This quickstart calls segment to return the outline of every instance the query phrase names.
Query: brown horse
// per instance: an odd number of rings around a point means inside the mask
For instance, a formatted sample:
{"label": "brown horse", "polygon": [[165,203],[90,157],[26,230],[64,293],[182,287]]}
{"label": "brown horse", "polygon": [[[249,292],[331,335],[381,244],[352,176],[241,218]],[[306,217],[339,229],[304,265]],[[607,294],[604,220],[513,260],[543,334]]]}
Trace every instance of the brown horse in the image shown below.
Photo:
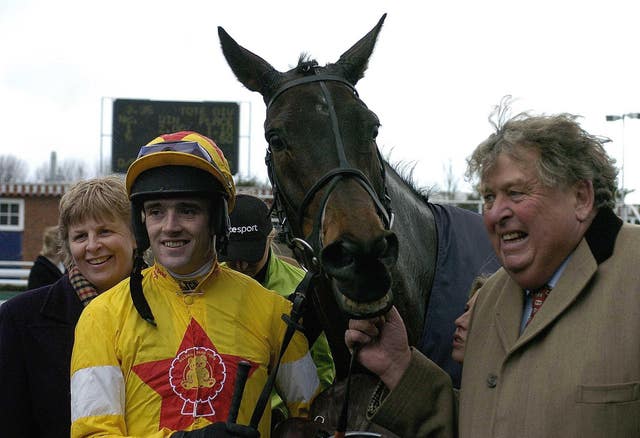
{"label": "brown horse", "polygon": [[469,287],[476,276],[493,272],[498,265],[485,233],[480,215],[462,209],[434,204],[404,179],[381,157],[376,142],[380,121],[358,96],[355,85],[363,76],[384,20],[384,15],[374,28],[341,56],[337,62],[320,67],[315,61],[301,57],[296,68],[281,73],[263,59],[237,44],[223,28],[218,28],[223,53],[235,75],[247,88],[262,95],[266,104],[265,137],[269,144],[266,159],[274,193],[275,205],[284,226],[303,250],[301,260],[308,268],[319,271],[321,281],[310,297],[319,320],[328,337],[340,379],[346,375],[350,355],[344,344],[344,333],[349,317],[365,318],[384,313],[394,304],[404,319],[410,341],[451,374],[455,384],[459,382],[460,368],[450,357],[455,318],[463,311]]}

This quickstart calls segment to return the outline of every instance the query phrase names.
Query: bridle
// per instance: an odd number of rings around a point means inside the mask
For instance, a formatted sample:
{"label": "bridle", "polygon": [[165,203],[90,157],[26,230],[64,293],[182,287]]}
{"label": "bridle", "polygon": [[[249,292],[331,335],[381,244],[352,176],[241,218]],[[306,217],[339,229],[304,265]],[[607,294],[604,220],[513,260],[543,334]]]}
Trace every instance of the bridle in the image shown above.
{"label": "bridle", "polygon": [[[332,97],[326,86],[326,82],[338,82],[348,87],[357,97],[358,93],[352,84],[340,75],[319,72],[319,68],[308,65],[302,68],[306,76],[288,81],[281,85],[270,98],[267,104],[267,112],[276,99],[288,90],[297,86],[310,83],[318,83],[328,108],[333,135],[339,160],[339,166],[329,171],[319,178],[306,193],[298,209],[294,205],[280,189],[273,163],[271,146],[268,147],[265,159],[272,188],[274,200],[272,208],[276,212],[286,240],[299,263],[307,269],[321,271],[320,254],[322,247],[322,238],[321,234],[322,218],[329,197],[339,182],[344,179],[351,178],[357,182],[369,195],[373,201],[386,230],[390,230],[393,223],[393,213],[391,207],[391,200],[387,191],[385,166],[380,151],[376,148],[377,155],[380,166],[381,179],[383,183],[383,193],[382,198],[378,195],[368,177],[360,170],[351,166],[346,156],[344,145]],[[294,224],[302,236],[304,213],[319,191],[326,187],[327,189],[322,199],[310,234],[302,238],[295,237],[286,215],[286,209],[296,212],[297,223]]]}

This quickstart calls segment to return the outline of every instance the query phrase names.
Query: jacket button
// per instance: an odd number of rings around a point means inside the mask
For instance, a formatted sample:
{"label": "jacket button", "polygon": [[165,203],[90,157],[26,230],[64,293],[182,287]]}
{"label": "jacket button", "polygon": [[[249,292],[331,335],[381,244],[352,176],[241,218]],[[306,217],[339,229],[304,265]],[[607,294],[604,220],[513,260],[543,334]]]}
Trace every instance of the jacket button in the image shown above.
{"label": "jacket button", "polygon": [[495,388],[497,385],[498,378],[497,376],[493,374],[489,374],[486,381],[489,388]]}
{"label": "jacket button", "polygon": [[189,295],[185,295],[184,298],[184,303],[187,305],[192,305],[194,301],[194,299],[193,297]]}

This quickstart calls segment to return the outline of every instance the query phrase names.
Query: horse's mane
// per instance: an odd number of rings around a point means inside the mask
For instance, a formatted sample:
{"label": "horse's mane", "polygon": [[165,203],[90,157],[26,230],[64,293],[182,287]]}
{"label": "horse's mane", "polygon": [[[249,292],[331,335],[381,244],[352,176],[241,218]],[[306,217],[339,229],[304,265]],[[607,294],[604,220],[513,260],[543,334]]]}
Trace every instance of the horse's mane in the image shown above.
{"label": "horse's mane", "polygon": [[430,187],[424,187],[418,186],[413,175],[417,163],[408,161],[401,161],[392,163],[387,159],[384,160],[392,171],[403,181],[416,196],[422,199],[425,203],[429,203],[429,197],[433,188]]}

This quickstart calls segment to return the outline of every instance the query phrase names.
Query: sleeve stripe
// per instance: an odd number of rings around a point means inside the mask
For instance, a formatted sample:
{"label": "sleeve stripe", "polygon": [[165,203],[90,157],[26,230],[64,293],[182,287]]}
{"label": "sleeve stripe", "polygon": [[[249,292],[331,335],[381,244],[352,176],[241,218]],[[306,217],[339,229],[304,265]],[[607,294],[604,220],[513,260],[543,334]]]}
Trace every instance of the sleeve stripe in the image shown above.
{"label": "sleeve stripe", "polygon": [[71,417],[72,423],[80,418],[101,415],[124,415],[125,395],[124,379],[120,367],[110,366],[101,366],[81,369],[75,372],[71,378]]}
{"label": "sleeve stripe", "polygon": [[276,379],[278,388],[288,404],[294,402],[310,402],[312,398],[317,392],[319,387],[319,383],[316,366],[313,362],[309,352],[306,355],[295,361],[284,363],[280,365]]}

